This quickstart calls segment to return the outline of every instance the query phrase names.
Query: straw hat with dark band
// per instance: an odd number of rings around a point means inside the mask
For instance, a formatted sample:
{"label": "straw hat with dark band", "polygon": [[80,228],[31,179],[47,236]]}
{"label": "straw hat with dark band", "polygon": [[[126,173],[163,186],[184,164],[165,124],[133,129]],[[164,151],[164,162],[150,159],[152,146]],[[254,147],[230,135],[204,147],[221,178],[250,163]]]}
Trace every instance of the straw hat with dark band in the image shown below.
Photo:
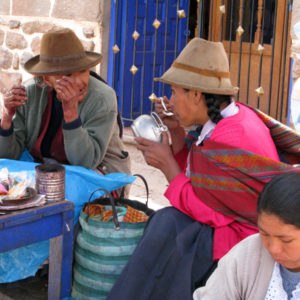
{"label": "straw hat with dark band", "polygon": [[40,54],[30,59],[25,63],[24,68],[30,73],[34,75],[51,75],[66,74],[91,68],[101,62],[102,58],[101,54],[93,52],[85,51],[81,42],[72,30],[66,28],[61,30],[51,31],[44,34],[41,41]]}
{"label": "straw hat with dark band", "polygon": [[230,78],[228,59],[222,43],[209,41],[199,38],[193,38],[186,46],[175,60],[169,69],[159,78],[155,78],[154,80],[163,82],[172,85],[194,90],[199,90],[206,93],[230,95],[235,95],[238,89],[237,87],[232,86]]}

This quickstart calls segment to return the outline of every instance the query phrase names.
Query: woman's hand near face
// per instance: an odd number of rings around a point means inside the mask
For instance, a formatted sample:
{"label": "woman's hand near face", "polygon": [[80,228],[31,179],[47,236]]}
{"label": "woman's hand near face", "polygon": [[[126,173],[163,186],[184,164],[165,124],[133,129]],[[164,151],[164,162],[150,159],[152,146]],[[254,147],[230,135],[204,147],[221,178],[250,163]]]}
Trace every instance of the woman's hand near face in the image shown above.
{"label": "woman's hand near face", "polygon": [[1,125],[2,129],[9,129],[11,126],[13,117],[18,107],[25,105],[26,102],[28,98],[25,89],[25,87],[21,85],[15,85],[4,95],[2,113]]}
{"label": "woman's hand near face", "polygon": [[[155,111],[159,116],[162,120],[164,124],[168,127],[169,130],[175,129],[179,127],[180,127],[179,121],[177,119],[175,115],[171,116],[167,116],[164,112],[165,109],[164,108],[162,104],[160,99],[159,98],[155,100]],[[165,105],[168,111],[173,112],[173,108],[170,104],[168,98],[165,96],[163,97]]]}
{"label": "woman's hand near face", "polygon": [[181,173],[181,169],[174,158],[168,141],[168,134],[165,132],[162,133],[163,138],[161,143],[154,142],[143,138],[137,137],[135,139],[138,144],[137,149],[143,152],[146,161],[148,165],[152,166],[161,170],[164,174],[170,183],[177,175]]}
{"label": "woman's hand near face", "polygon": [[[176,153],[180,151],[184,146],[185,142],[185,133],[184,128],[181,127],[179,122],[175,115],[171,116],[167,116],[164,112],[164,108],[162,104],[160,99],[156,99],[155,102],[155,111],[159,116],[162,120],[164,124],[168,127],[171,136],[172,144],[172,148],[174,153]],[[174,112],[173,108],[169,101],[167,97],[164,96],[164,102],[168,111],[173,112]]]}
{"label": "woman's hand near face", "polygon": [[64,118],[65,122],[71,122],[77,119],[78,117],[78,103],[81,99],[80,98],[80,88],[73,78],[72,78],[68,76],[64,76],[60,79],[56,81],[55,89],[57,93],[58,99],[62,102],[62,106],[64,115]]}

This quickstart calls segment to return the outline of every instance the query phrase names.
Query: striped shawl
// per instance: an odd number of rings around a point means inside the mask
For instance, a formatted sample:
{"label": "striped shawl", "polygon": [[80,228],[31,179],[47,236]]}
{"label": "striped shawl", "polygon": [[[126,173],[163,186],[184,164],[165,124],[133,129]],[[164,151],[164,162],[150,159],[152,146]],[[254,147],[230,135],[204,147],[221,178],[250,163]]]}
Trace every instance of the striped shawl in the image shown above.
{"label": "striped shawl", "polygon": [[202,146],[197,146],[193,142],[190,153],[190,168],[191,174],[190,178],[195,192],[204,203],[216,211],[230,217],[236,221],[256,225],[257,219],[256,207],[258,197],[264,186],[268,182],[276,175],[283,172],[294,171],[300,171],[300,166],[291,164],[300,163],[300,138],[295,131],[261,112],[257,109],[253,109],[264,122],[270,130],[271,135],[278,150],[280,157],[284,162],[275,161],[269,158],[213,141],[209,139],[205,141]]}

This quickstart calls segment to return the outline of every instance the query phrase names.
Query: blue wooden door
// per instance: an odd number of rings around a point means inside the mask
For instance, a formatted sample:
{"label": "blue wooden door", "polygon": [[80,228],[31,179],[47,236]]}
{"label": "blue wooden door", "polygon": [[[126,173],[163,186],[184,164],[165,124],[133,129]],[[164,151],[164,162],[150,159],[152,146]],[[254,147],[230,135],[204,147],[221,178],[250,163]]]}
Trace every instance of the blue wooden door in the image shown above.
{"label": "blue wooden door", "polygon": [[[165,95],[170,96],[170,91],[169,87],[161,83],[152,81],[154,77],[159,77],[171,64],[185,45],[188,39],[188,18],[189,0],[158,0],[154,1],[140,0],[127,0],[119,1],[113,0],[111,10],[110,47],[109,59],[108,82],[116,91],[118,98],[119,108],[124,122],[128,124],[138,116],[142,114],[149,114],[153,108],[152,102],[148,99],[153,93],[157,96]],[[115,53],[112,50],[115,45],[121,50]],[[136,33],[136,39],[132,36],[135,31]],[[134,73],[134,66],[138,70]]]}

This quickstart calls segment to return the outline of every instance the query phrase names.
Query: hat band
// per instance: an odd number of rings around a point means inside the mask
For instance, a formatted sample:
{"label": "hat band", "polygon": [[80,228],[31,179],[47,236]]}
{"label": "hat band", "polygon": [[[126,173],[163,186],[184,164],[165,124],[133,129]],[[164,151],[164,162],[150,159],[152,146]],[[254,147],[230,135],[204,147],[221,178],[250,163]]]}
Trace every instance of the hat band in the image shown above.
{"label": "hat band", "polygon": [[77,60],[86,56],[86,53],[84,52],[83,52],[76,54],[72,55],[60,56],[52,56],[40,55],[40,61],[51,64],[60,64],[66,62],[70,62],[77,61]]}
{"label": "hat band", "polygon": [[188,71],[202,75],[212,77],[216,77],[220,79],[223,78],[230,78],[230,73],[228,72],[223,72],[213,71],[205,69],[201,69],[188,65],[177,62],[172,63],[172,67]]}

